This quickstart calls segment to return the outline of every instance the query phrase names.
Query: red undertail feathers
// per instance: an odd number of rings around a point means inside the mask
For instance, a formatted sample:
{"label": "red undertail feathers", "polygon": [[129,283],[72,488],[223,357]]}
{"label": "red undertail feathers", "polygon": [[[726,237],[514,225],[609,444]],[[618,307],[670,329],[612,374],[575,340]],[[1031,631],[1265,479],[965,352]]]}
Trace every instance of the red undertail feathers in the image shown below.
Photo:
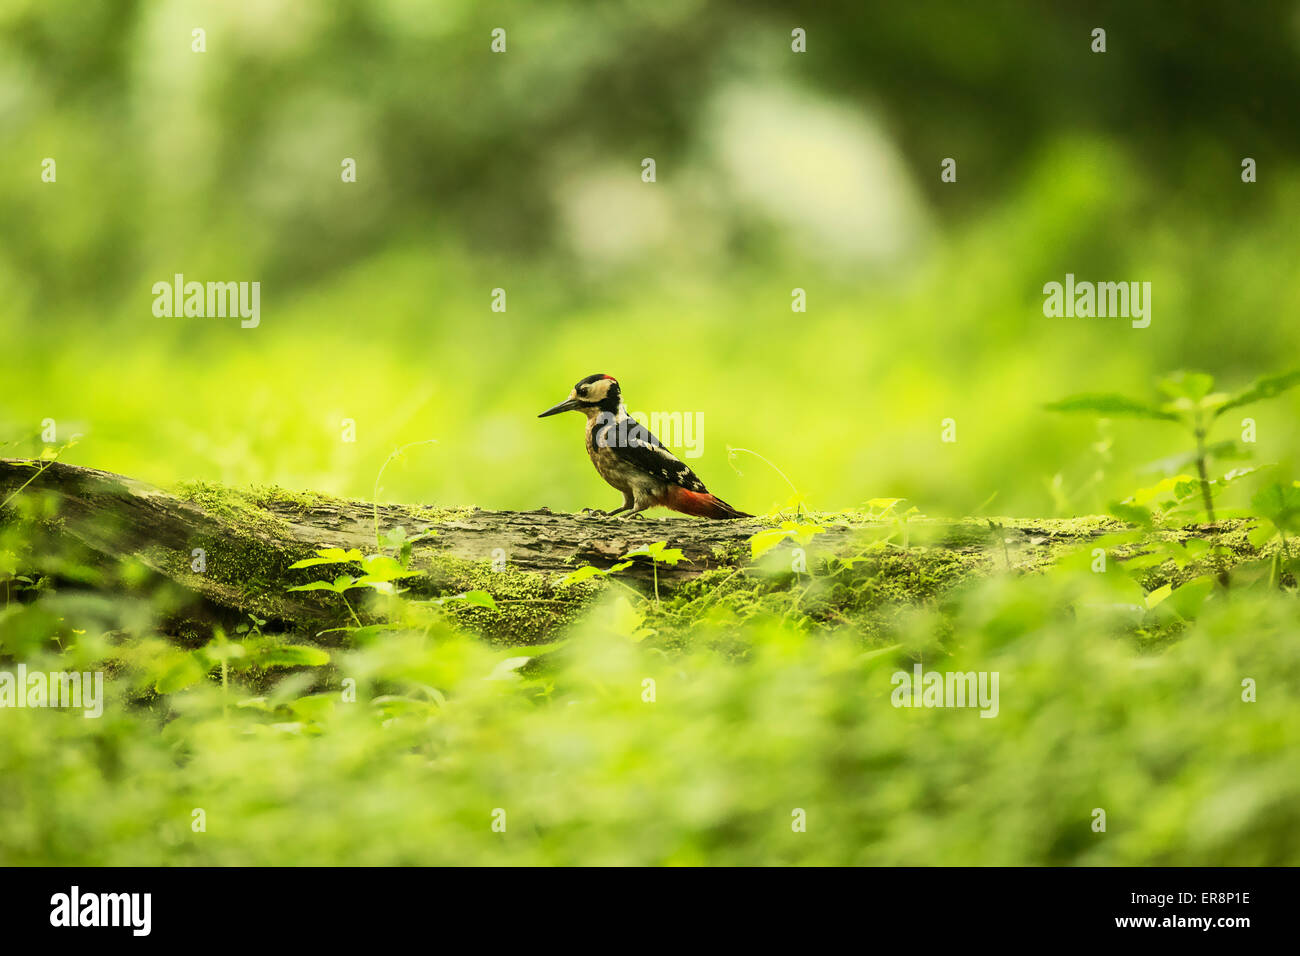
{"label": "red undertail feathers", "polygon": [[680,487],[672,487],[663,505],[673,510],[686,514],[715,519],[732,519],[754,517],[732,507],[724,501],[711,494],[691,491]]}

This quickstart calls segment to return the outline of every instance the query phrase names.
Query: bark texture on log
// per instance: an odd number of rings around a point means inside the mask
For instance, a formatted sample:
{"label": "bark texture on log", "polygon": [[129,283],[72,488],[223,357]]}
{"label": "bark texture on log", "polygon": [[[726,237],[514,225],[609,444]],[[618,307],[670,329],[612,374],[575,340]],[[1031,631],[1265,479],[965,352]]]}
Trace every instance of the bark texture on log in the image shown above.
{"label": "bark texture on log", "polygon": [[[593,589],[558,586],[559,577],[586,564],[608,569],[632,548],[661,541],[683,552],[686,561],[656,569],[659,587],[668,591],[711,571],[750,563],[749,537],[780,519],[712,521],[684,517],[618,518],[541,510],[520,512],[386,505],[273,489],[243,491],[195,484],[171,493],[117,474],[55,462],[0,458],[0,503],[14,496],[0,521],[11,520],[24,500],[40,504],[25,510],[41,515],[47,543],[75,545],[91,560],[115,565],[130,561],[217,608],[258,615],[306,629],[342,624],[338,597],[320,592],[293,592],[287,588],[334,575],[333,568],[290,570],[289,566],[321,547],[376,551],[376,515],[381,531],[403,526],[410,537],[425,530],[433,534],[413,545],[411,567],[423,574],[404,583],[415,595],[432,596],[479,588],[529,608],[529,626],[507,615],[505,627],[513,639],[536,640],[574,615]],[[907,526],[909,554],[967,558],[972,568],[1030,570],[1048,563],[1057,552],[1123,526],[1109,518],[1025,520],[972,518],[955,520],[913,519]],[[863,535],[882,536],[897,525],[860,516],[818,515],[825,530],[808,545],[810,568],[816,556],[859,553]],[[641,558],[619,577],[648,586],[656,570]],[[204,571],[194,571],[195,551],[203,552]]]}

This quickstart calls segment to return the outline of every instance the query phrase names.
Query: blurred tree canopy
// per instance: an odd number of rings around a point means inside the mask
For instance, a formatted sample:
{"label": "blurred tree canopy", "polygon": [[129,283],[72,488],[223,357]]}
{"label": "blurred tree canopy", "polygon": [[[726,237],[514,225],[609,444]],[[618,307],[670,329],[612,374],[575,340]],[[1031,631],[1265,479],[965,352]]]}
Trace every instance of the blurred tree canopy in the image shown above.
{"label": "blurred tree canopy", "polygon": [[[1031,4],[774,2],[548,3],[397,0],[228,4],[8,0],[0,12],[0,112],[7,170],[0,193],[5,255],[42,300],[118,291],[163,250],[203,257],[227,237],[269,279],[308,281],[414,231],[449,230],[488,255],[544,254],[554,249],[558,217],[545,181],[583,154],[616,155],[633,168],[643,154],[656,156],[668,177],[692,147],[706,93],[725,78],[764,72],[879,112],[910,164],[928,169],[945,156],[960,156],[961,177],[981,180],[982,189],[944,192],[937,175],[918,177],[930,203],[947,216],[992,201],[1023,176],[1041,144],[1064,131],[1092,130],[1122,138],[1158,184],[1183,202],[1214,205],[1221,194],[1206,185],[1231,174],[1245,150],[1267,169],[1295,163],[1300,127],[1283,121],[1300,97],[1300,15],[1294,2]],[[85,148],[72,175],[88,179],[74,199],[89,228],[74,238],[45,231],[26,171],[43,155],[75,143]],[[362,174],[349,203],[334,202],[328,186],[343,155],[356,157]],[[491,53],[488,33],[498,25],[508,30],[508,56]],[[789,56],[790,29],[807,29],[809,55]],[[189,32],[198,25],[207,31],[208,55],[191,54]],[[1090,52],[1090,31],[1107,30],[1106,54]],[[720,225],[735,232],[733,248],[744,253],[742,218]]]}
{"label": "blurred tree canopy", "polygon": [[[986,3],[495,2],[396,0],[197,2],[7,0],[0,9],[0,327],[19,344],[0,365],[13,387],[0,414],[3,435],[29,434],[46,416],[98,429],[72,458],[163,483],[185,477],[288,483],[362,495],[391,447],[436,435],[460,466],[390,493],[503,506],[588,505],[586,460],[556,458],[554,434],[523,424],[580,376],[602,370],[627,378],[630,403],[715,414],[701,475],[726,474],[726,446],[759,448],[826,505],[896,494],[959,510],[990,500],[1031,513],[1095,510],[1131,488],[1146,457],[1179,451],[1044,416],[1041,405],[1070,391],[1130,391],[1175,367],[1202,367],[1233,388],[1300,350],[1293,211],[1300,198],[1296,123],[1298,19],[1296,3]],[[149,288],[174,276],[262,281],[267,322],[241,339],[218,324],[153,317]],[[1124,336],[1114,324],[1044,319],[1040,289],[1071,271],[1085,278],[1152,281],[1156,306],[1152,329]],[[1276,422],[1261,420],[1266,460],[1288,462],[1300,452],[1281,406]],[[750,471],[760,508],[789,494],[783,480]],[[961,445],[936,445],[937,422],[963,410]],[[339,449],[338,420],[362,421],[356,448]],[[490,290],[509,287],[509,315],[489,311]],[[793,288],[807,291],[808,313],[791,314]],[[40,179],[44,159],[57,160],[57,188]],[[1257,160],[1258,182],[1242,184],[1241,160]],[[940,163],[956,158],[958,182],[941,182]],[[794,28],[807,30],[807,53],[791,52]],[[644,157],[658,164],[653,187],[640,180]],[[356,182],[340,183],[344,160],[356,160]],[[506,30],[506,53],[490,49],[495,28]],[[1106,52],[1092,52],[1096,27],[1106,30]]]}

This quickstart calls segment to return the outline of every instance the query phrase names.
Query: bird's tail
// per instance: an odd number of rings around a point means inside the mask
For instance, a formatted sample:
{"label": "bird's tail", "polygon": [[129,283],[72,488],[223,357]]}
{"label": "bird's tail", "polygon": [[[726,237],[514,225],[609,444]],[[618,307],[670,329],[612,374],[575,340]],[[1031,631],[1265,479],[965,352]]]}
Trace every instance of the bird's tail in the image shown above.
{"label": "bird's tail", "polygon": [[748,518],[753,516],[735,509],[724,501],[711,494],[690,491],[676,486],[671,492],[667,506],[682,513],[715,519],[729,519]]}

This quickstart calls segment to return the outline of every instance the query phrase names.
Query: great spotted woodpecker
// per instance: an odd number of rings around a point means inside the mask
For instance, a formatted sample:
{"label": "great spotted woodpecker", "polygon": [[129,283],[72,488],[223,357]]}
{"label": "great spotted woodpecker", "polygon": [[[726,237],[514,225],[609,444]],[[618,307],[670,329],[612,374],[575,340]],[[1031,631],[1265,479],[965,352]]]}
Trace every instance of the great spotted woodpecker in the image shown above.
{"label": "great spotted woodpecker", "polygon": [[602,478],[623,494],[623,506],[602,514],[616,515],[626,511],[632,516],[654,506],[662,506],[682,513],[716,519],[751,518],[710,493],[692,470],[675,456],[646,428],[629,415],[622,402],[619,383],[609,375],[595,374],[578,381],[566,400],[539,414],[545,417],[572,410],[583,412],[587,418],[586,445],[589,456]]}

